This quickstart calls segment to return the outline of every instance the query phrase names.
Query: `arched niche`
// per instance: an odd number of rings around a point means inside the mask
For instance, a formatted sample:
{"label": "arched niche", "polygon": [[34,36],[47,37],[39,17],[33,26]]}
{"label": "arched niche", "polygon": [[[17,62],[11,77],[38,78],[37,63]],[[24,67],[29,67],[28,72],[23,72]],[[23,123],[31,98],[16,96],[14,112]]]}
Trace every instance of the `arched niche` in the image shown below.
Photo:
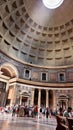
{"label": "arched niche", "polygon": [[16,67],[13,65],[9,63],[5,63],[1,66],[1,71],[3,76],[4,75],[11,78],[15,78],[16,76],[16,78],[20,76],[19,75]]}

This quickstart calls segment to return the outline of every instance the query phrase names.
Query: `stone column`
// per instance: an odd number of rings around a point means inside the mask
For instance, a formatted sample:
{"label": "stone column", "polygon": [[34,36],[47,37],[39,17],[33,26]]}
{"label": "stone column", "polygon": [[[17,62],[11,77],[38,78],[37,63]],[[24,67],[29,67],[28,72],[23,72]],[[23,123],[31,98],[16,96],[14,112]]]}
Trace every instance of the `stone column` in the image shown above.
{"label": "stone column", "polygon": [[16,102],[16,83],[13,87],[12,85],[13,89],[12,92],[12,96],[10,105],[14,105]]}
{"label": "stone column", "polygon": [[71,93],[72,98],[71,101],[71,106],[73,106],[73,93]]}
{"label": "stone column", "polygon": [[39,89],[38,96],[38,107],[41,107],[41,89]]}
{"label": "stone column", "polygon": [[35,89],[33,88],[32,89],[31,101],[30,105],[31,103],[31,106],[34,106],[34,93]]}
{"label": "stone column", "polygon": [[18,104],[22,105],[22,95],[20,95],[20,103]]}
{"label": "stone column", "polygon": [[47,89],[46,92],[46,107],[49,107],[49,94]]}
{"label": "stone column", "polygon": [[56,91],[54,89],[53,92],[53,101],[52,110],[54,111],[56,108],[56,94],[55,96]]}

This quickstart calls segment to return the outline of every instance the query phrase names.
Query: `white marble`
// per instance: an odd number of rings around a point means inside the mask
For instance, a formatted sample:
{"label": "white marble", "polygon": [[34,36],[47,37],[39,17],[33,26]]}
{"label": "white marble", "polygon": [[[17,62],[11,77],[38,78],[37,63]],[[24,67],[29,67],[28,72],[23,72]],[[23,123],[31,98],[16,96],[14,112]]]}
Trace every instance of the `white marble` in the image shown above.
{"label": "white marble", "polygon": [[40,118],[36,117],[38,118],[24,117],[15,117],[17,116],[13,117],[12,116],[11,114],[0,113],[0,130],[55,130],[56,126],[56,119],[54,117],[46,119],[44,116],[44,118]]}

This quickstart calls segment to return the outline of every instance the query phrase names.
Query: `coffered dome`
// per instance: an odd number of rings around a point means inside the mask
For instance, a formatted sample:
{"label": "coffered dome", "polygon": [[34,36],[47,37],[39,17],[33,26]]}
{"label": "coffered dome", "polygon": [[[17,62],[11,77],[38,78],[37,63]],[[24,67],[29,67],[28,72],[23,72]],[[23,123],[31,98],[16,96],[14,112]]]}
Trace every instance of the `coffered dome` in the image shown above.
{"label": "coffered dome", "polygon": [[73,1],[71,0],[64,0],[62,4],[57,8],[53,9],[49,9],[45,7],[42,0],[1,0],[0,3],[0,48],[1,52],[2,52],[14,59],[22,62],[31,63],[36,65],[49,66],[57,66],[72,65],[73,63]]}

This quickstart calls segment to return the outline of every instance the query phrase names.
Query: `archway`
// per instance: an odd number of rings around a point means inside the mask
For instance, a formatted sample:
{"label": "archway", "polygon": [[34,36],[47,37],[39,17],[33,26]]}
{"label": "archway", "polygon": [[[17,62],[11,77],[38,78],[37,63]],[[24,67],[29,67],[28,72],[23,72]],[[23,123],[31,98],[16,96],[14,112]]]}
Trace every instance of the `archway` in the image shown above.
{"label": "archway", "polygon": [[[17,78],[18,78],[18,73],[17,68],[13,65],[9,63],[5,63],[1,65],[0,70],[1,73],[0,74],[1,79],[0,80],[1,84],[0,88],[2,86],[3,89],[5,87],[4,91],[0,89],[0,96],[1,96],[3,100],[0,101],[0,105],[2,106],[9,105],[11,100],[11,98],[9,98],[9,97],[11,90],[9,86],[10,86],[10,81],[9,83],[10,79]],[[14,89],[14,86],[11,88]]]}
{"label": "archway", "polygon": [[61,106],[64,111],[67,107],[68,101],[68,97],[65,95],[60,95],[58,99],[59,106],[60,108]]}
{"label": "archway", "polygon": [[22,91],[20,94],[20,102],[19,100],[20,103],[18,104],[23,105],[25,106],[30,105],[29,99],[29,95],[30,96],[28,91]]}
{"label": "archway", "polygon": [[19,77],[19,75],[16,67],[13,65],[9,63],[5,63],[1,65],[1,69],[0,69],[2,73],[2,75],[8,76],[8,77],[12,78]]}

